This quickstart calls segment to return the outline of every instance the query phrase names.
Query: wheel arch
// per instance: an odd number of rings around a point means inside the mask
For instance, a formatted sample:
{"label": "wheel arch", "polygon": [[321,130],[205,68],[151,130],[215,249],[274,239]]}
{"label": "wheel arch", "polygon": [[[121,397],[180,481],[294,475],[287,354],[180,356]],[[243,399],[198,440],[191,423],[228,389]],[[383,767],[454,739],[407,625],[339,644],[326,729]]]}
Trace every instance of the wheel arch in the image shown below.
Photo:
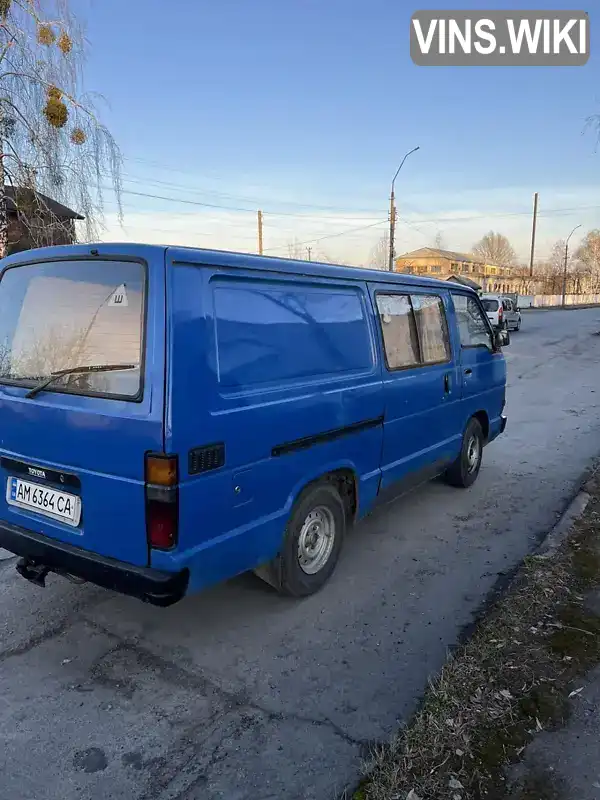
{"label": "wheel arch", "polygon": [[489,438],[490,430],[490,422],[488,413],[482,409],[474,413],[471,418],[476,419],[480,424],[482,428],[484,439],[487,442]]}
{"label": "wheel arch", "polygon": [[355,520],[359,507],[359,479],[353,464],[347,463],[332,465],[318,474],[306,477],[294,487],[286,505],[289,514],[303,494],[318,484],[326,484],[333,485],[339,493],[343,503],[346,514],[346,520],[349,525]]}

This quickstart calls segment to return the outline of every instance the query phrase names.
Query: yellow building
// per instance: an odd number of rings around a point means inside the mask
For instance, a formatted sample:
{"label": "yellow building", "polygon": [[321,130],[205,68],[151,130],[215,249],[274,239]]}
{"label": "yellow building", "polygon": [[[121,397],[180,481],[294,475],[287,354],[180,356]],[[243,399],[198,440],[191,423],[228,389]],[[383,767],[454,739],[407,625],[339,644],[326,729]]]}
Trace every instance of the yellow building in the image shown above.
{"label": "yellow building", "polygon": [[518,291],[521,278],[512,275],[511,268],[490,264],[477,260],[476,256],[450,251],[424,247],[404,254],[396,258],[394,271],[417,275],[425,275],[442,279],[446,279],[453,275],[467,277],[479,285],[484,292],[507,292]]}

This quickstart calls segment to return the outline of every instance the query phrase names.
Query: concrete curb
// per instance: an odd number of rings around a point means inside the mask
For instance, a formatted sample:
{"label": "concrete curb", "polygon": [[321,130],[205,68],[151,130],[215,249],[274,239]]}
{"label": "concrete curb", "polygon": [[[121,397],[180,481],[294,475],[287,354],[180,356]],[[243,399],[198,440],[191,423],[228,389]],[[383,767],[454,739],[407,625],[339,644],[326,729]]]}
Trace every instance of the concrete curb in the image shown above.
{"label": "concrete curb", "polygon": [[551,557],[565,540],[570,532],[574,524],[583,514],[591,498],[591,496],[584,487],[573,499],[561,516],[559,520],[541,544],[534,555],[546,558]]}
{"label": "concrete curb", "polygon": [[14,554],[1,548],[0,549],[0,562],[12,559],[13,558],[18,558]]}

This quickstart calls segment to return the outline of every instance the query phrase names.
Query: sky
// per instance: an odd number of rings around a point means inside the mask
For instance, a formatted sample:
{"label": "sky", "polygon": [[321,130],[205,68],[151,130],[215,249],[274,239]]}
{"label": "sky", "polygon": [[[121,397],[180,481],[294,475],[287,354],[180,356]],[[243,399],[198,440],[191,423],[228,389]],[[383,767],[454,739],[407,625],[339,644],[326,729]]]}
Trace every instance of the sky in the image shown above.
{"label": "sky", "polygon": [[[256,210],[264,211],[264,249],[274,256],[310,250],[312,256],[363,265],[387,228],[390,182],[406,151],[421,147],[407,159],[396,185],[398,218],[397,253],[433,244],[438,231],[448,249],[467,250],[491,228],[508,236],[521,259],[528,260],[533,193],[539,191],[538,259],[544,259],[555,242],[580,223],[582,232],[600,225],[600,156],[593,133],[584,131],[587,117],[600,112],[598,84],[600,9],[591,11],[591,57],[584,67],[419,67],[409,59],[410,14],[425,7],[401,0],[169,0],[71,0],[75,10],[86,24],[89,52],[84,74],[85,89],[102,94],[101,114],[123,152],[124,228],[118,223],[114,198],[107,193],[105,240],[170,243],[256,252]],[[529,0],[527,9],[580,9],[580,4],[571,0]],[[459,8],[483,10],[522,7],[517,3],[462,1]],[[436,0],[436,9],[453,9],[456,3]]]}

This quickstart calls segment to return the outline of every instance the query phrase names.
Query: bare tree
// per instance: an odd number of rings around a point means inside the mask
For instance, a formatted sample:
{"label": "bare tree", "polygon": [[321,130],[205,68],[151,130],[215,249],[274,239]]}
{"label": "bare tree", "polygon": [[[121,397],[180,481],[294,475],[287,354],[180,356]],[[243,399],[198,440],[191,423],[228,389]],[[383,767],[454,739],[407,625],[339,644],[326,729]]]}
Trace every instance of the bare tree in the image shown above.
{"label": "bare tree", "polygon": [[542,279],[544,286],[544,292],[551,294],[559,294],[562,292],[564,264],[565,240],[557,240],[552,247],[549,258],[537,268],[537,274]]}
{"label": "bare tree", "polygon": [[473,248],[473,252],[483,260],[488,263],[503,266],[510,266],[516,262],[516,254],[507,237],[494,231],[490,231],[477,242]]}
{"label": "bare tree", "polygon": [[296,260],[306,260],[306,250],[304,245],[302,245],[296,238],[291,242],[289,242],[287,246],[288,252],[288,258]]}
{"label": "bare tree", "polygon": [[577,292],[587,292],[594,293],[600,290],[600,229],[595,229],[588,232],[582,243],[575,253],[576,264],[574,272],[578,280],[578,285],[575,290]]}
{"label": "bare tree", "polygon": [[48,221],[52,224],[52,213],[40,192],[74,208],[85,217],[85,239],[96,239],[103,220],[103,182],[108,175],[116,194],[120,213],[121,163],[120,153],[110,133],[100,122],[91,96],[82,93],[82,70],[85,58],[83,32],[70,8],[70,0],[0,0],[0,257],[6,253],[8,242],[8,217],[6,183],[12,185],[18,213],[35,245],[46,244]]}
{"label": "bare tree", "polygon": [[370,252],[368,261],[365,265],[366,268],[381,270],[388,270],[389,266],[389,234],[387,230],[374,246]]}

